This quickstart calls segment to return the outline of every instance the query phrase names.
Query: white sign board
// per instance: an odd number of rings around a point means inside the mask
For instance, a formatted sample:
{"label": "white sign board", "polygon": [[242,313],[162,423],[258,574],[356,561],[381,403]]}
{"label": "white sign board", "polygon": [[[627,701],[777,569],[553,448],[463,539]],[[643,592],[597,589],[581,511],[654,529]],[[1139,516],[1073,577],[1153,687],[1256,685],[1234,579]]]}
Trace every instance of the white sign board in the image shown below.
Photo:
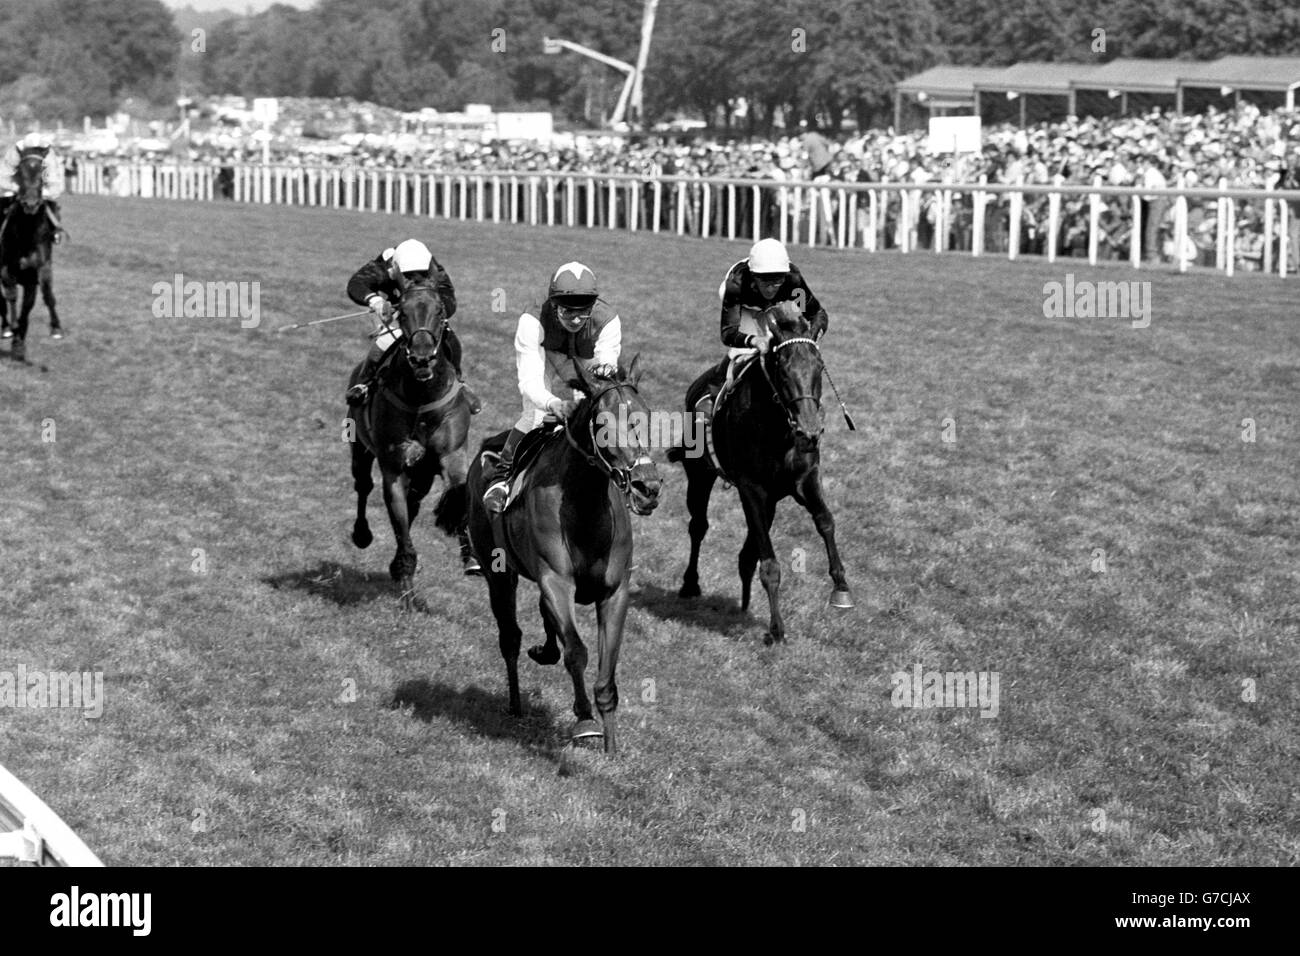
{"label": "white sign board", "polygon": [[279,106],[277,98],[254,98],[252,109],[254,121],[267,126],[275,125],[279,116]]}
{"label": "white sign board", "polygon": [[553,134],[553,115],[549,112],[505,112],[496,114],[496,138],[504,140],[520,140],[551,141]]}
{"label": "white sign board", "polygon": [[977,116],[930,117],[928,149],[931,153],[950,153],[979,152],[981,148],[981,118]]}

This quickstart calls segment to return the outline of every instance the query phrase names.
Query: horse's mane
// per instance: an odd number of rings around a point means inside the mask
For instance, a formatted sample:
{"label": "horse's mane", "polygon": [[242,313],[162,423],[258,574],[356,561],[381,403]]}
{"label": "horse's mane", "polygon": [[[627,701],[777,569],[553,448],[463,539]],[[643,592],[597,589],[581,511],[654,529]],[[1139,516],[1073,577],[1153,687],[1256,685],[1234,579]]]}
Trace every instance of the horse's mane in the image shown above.
{"label": "horse's mane", "polygon": [[780,332],[795,335],[803,335],[807,333],[811,326],[800,310],[796,308],[787,309],[779,307],[785,303],[781,303],[767,311],[768,316]]}

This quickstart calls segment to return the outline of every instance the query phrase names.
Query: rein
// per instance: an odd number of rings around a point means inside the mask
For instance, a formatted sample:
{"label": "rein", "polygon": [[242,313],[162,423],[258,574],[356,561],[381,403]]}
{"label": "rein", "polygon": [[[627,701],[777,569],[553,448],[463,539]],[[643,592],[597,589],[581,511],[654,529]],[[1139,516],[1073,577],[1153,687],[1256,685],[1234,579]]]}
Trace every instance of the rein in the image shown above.
{"label": "rein", "polygon": [[570,422],[566,421],[564,428],[565,437],[572,448],[591,465],[611,480],[624,496],[625,502],[630,509],[631,472],[640,465],[652,461],[647,451],[638,441],[637,448],[638,453],[631,466],[623,467],[608,461],[600,450],[600,446],[596,440],[594,419],[598,400],[610,391],[632,388],[634,392],[636,388],[628,383],[618,383],[605,388],[588,398],[589,412],[587,417],[588,433],[591,442],[592,452],[588,452],[574,438],[570,429]]}
{"label": "rein", "polygon": [[[814,339],[800,336],[784,340],[773,347],[771,351],[773,355],[791,344],[807,344],[812,346],[817,353],[821,370],[830,384],[839,404],[847,426],[850,431],[856,431],[855,423],[848,412],[828,369],[820,354],[820,347]],[[774,399],[782,408],[785,413],[792,432],[796,431],[796,423],[788,405],[782,401],[768,372],[765,360],[759,362],[764,375],[772,389]],[[791,405],[804,401],[813,401],[819,410],[821,409],[821,400],[810,395],[801,395],[791,400]]]}

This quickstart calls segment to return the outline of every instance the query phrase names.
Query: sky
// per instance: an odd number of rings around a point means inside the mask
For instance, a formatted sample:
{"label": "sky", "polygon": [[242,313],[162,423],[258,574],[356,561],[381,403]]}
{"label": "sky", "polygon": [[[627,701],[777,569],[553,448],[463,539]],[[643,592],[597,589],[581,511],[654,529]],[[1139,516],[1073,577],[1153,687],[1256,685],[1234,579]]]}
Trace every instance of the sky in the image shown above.
{"label": "sky", "polygon": [[277,2],[302,9],[315,5],[316,0],[162,0],[171,10],[192,7],[201,11],[225,9],[238,13],[245,13],[249,8],[254,12],[261,12]]}

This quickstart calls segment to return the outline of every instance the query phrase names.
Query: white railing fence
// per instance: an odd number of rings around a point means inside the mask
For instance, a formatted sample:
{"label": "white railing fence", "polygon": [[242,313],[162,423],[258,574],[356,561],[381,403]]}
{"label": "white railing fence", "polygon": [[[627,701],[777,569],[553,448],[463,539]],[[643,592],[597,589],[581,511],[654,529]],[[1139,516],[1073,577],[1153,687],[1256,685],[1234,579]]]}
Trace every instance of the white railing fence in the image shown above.
{"label": "white railing fence", "polygon": [[75,192],[104,195],[315,206],[471,221],[663,232],[702,238],[751,239],[774,235],[786,243],[846,249],[951,252],[985,255],[1068,257],[1128,261],[1136,268],[1165,261],[1184,271],[1196,264],[1214,268],[1230,276],[1240,269],[1287,275],[1300,263],[1300,191],[1230,189],[1223,180],[1217,189],[1147,189],[1101,185],[1012,185],[981,183],[877,183],[807,182],[535,171],[504,172],[339,166],[109,162],[83,161],[71,185]]}
{"label": "white railing fence", "polygon": [[7,770],[0,765],[0,859],[10,859],[43,866],[100,867],[103,863],[46,804]]}

